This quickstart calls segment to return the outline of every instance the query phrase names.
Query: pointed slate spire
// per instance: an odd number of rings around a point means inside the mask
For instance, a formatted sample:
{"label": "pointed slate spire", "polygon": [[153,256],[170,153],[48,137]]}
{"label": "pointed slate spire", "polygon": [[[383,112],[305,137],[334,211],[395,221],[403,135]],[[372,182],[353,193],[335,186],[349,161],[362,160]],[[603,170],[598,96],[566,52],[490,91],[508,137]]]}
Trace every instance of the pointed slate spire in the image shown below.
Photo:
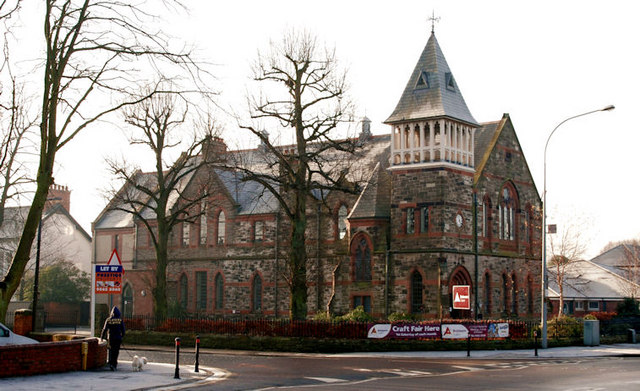
{"label": "pointed slate spire", "polygon": [[448,117],[472,125],[477,125],[466,104],[459,88],[442,52],[433,31],[395,109],[385,123],[390,124],[407,121],[438,117]]}

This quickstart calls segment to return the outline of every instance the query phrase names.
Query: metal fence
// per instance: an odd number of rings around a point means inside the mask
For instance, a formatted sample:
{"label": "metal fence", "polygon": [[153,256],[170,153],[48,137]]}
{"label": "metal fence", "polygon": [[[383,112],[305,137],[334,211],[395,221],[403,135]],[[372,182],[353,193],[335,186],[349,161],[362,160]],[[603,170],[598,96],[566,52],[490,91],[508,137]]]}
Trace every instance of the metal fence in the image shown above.
{"label": "metal fence", "polygon": [[[312,320],[298,321],[291,321],[287,319],[229,319],[202,317],[187,317],[162,319],[151,316],[131,316],[124,319],[127,329],[134,330],[169,332],[200,333],[204,334],[258,336],[301,337],[356,339],[366,339],[370,322],[339,321],[316,321]],[[538,326],[538,322],[524,321],[499,321],[509,323],[509,333],[511,339],[525,339],[532,338],[534,329]],[[483,324],[493,323],[497,321],[447,320],[441,323]],[[440,321],[424,321],[422,322],[410,322],[425,325],[441,324]]]}

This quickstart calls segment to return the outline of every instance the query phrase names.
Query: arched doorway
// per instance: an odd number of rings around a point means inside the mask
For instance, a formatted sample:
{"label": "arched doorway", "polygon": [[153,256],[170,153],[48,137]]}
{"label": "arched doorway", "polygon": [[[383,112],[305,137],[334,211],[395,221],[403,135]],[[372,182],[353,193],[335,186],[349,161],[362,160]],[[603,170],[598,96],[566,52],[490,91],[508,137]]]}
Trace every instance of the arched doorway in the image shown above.
{"label": "arched doorway", "polygon": [[128,282],[124,287],[122,291],[122,301],[121,305],[122,313],[123,317],[131,317],[133,314],[133,291],[130,284]]}
{"label": "arched doorway", "polygon": [[469,273],[466,268],[462,266],[458,266],[452,273],[449,282],[449,293],[450,299],[451,317],[454,319],[460,319],[464,318],[468,319],[472,317],[471,310],[465,310],[453,309],[453,285],[467,285],[471,288],[469,289],[471,308],[473,308],[473,304],[471,299],[473,288],[471,281],[471,277]]}

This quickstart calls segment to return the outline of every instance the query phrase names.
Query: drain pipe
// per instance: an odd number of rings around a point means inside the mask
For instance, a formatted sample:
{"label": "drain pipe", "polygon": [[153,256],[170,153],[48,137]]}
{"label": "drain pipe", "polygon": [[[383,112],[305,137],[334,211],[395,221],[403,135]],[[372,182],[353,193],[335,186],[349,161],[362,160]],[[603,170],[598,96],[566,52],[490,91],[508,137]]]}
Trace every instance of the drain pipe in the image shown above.
{"label": "drain pipe", "polygon": [[477,193],[475,188],[473,191],[473,226],[474,248],[474,267],[475,271],[474,304],[474,319],[478,321],[479,305],[478,299],[479,281],[479,272],[478,239],[478,228]]}
{"label": "drain pipe", "polygon": [[275,254],[275,265],[274,280],[275,284],[274,299],[275,303],[274,304],[275,318],[278,318],[278,287],[279,265],[279,244],[280,222],[280,209],[276,213],[276,221],[275,240],[275,244],[274,248]]}

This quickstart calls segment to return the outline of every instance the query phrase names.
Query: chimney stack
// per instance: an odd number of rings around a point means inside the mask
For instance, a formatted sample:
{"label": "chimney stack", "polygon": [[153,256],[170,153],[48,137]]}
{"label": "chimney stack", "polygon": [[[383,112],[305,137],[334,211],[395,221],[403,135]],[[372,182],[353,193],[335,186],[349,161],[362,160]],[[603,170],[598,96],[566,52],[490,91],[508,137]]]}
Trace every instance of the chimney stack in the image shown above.
{"label": "chimney stack", "polygon": [[67,212],[70,212],[70,191],[67,186],[53,184],[49,189],[47,198],[48,200],[45,205],[45,210],[48,210],[53,207],[59,204],[66,209]]}

